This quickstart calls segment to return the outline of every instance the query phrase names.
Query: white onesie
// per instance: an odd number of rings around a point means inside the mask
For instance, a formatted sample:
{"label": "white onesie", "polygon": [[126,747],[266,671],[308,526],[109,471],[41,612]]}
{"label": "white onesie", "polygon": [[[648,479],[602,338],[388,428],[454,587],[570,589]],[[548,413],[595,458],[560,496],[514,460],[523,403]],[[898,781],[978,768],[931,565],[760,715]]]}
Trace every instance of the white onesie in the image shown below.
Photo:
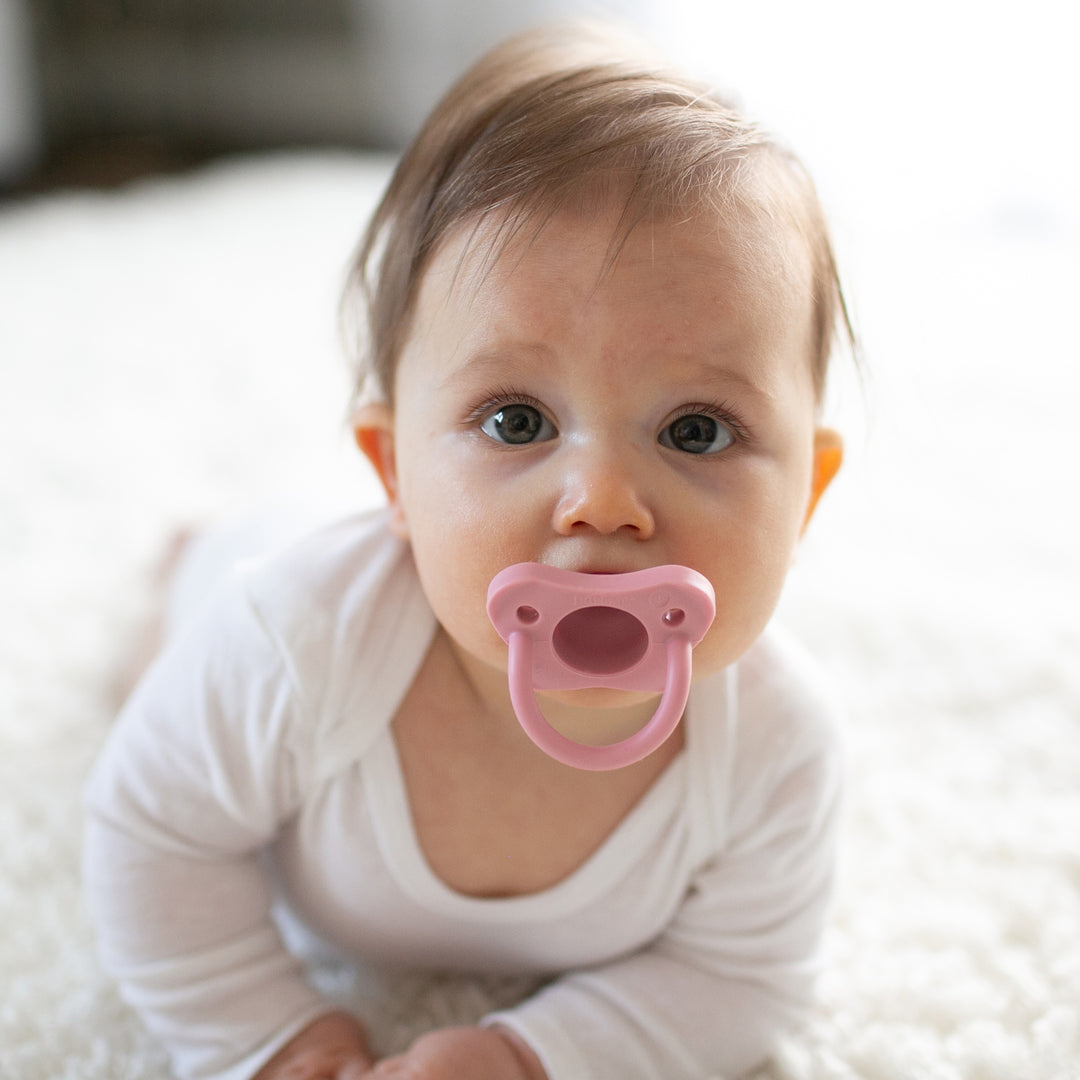
{"label": "white onesie", "polygon": [[266,862],[294,915],[344,955],[402,967],[538,975],[551,979],[534,997],[493,1016],[529,1041],[553,1080],[691,1080],[738,1073],[761,1060],[806,1007],[832,874],[839,768],[828,703],[803,653],[772,629],[735,666],[694,684],[687,711],[685,748],[599,849],[567,879],[535,895],[484,900],[453,892],[428,867],[415,835],[390,723],[424,657],[436,626],[405,545],[391,537],[381,513],[324,528],[280,555],[236,575],[158,659],[123,711],[87,786],[86,879],[104,963],[185,1078],[242,1080],[252,1075],[284,1042],[328,1007],[305,980],[302,962],[287,951],[271,912],[275,897]]}

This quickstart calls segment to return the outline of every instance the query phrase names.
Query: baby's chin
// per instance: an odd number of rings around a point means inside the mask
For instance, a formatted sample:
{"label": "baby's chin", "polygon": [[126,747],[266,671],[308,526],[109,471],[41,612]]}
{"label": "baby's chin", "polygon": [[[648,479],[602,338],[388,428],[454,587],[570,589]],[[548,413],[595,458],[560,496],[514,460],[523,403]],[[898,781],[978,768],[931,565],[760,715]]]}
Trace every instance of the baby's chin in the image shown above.
{"label": "baby's chin", "polygon": [[647,724],[659,703],[659,694],[596,687],[579,689],[540,691],[536,693],[537,704],[552,727],[568,738],[588,746],[604,746],[628,738]]}

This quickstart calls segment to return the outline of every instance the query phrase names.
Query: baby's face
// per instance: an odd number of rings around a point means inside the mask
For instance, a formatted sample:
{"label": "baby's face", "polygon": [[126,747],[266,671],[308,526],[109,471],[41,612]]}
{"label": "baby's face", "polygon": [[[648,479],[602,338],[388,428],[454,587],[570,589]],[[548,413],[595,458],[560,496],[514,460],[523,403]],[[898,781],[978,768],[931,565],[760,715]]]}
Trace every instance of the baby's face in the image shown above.
{"label": "baby's face", "polygon": [[512,563],[531,561],[576,571],[625,572],[668,563],[684,564],[708,576],[716,591],[717,619],[694,655],[695,675],[716,670],[740,656],[762,631],[776,604],[808,511],[815,443],[815,400],[809,363],[811,314],[808,260],[797,242],[778,235],[757,236],[708,216],[679,223],[647,222],[635,227],[610,264],[618,215],[566,212],[553,217],[538,234],[528,227],[491,263],[491,227],[459,230],[439,252],[425,276],[396,378],[393,428],[395,529],[411,543],[425,593],[464,661],[477,670],[506,670],[506,649],[484,612],[490,578]]}

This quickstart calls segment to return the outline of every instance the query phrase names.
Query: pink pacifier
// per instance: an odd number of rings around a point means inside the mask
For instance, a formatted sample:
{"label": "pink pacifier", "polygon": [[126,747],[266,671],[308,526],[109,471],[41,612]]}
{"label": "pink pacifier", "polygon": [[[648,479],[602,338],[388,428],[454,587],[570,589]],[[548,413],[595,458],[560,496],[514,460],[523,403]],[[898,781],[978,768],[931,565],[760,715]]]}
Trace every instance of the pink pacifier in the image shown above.
{"label": "pink pacifier", "polygon": [[[684,566],[666,565],[629,573],[605,575],[566,571],[535,563],[519,563],[504,569],[490,582],[486,609],[494,626],[509,648],[508,676],[511,701],[520,724],[533,742],[550,756],[565,764],[586,770],[609,770],[627,766],[651,754],[673,733],[681,718],[691,687],[691,652],[704,636],[715,615],[715,596],[710,582],[698,572]],[[535,691],[591,687],[663,693],[652,719],[634,735],[611,745],[589,746],[567,738],[550,726],[537,705]]]}

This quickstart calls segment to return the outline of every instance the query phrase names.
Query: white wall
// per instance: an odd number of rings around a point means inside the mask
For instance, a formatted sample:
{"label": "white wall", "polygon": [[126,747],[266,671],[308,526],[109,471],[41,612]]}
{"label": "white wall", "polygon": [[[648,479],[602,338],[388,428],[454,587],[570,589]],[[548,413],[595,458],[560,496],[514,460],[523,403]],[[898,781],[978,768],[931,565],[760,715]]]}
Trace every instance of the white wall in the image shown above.
{"label": "white wall", "polygon": [[1080,102],[1080,76],[1072,55],[1075,36],[1060,0],[1028,0],[1023,5],[995,0],[917,0],[888,4],[855,0],[433,0],[354,0],[373,117],[383,136],[398,142],[413,131],[439,93],[483,48],[513,29],[559,14],[613,15],[643,30],[676,62],[727,90],[797,150],[810,167],[841,232],[864,221],[994,225],[1011,231],[1051,234],[1080,228],[1080,144],[1074,112]]}
{"label": "white wall", "polygon": [[1067,8],[1057,0],[1026,0],[1024,4],[985,0],[914,0],[890,4],[851,0],[759,0],[732,4],[723,0],[665,0],[662,13],[654,6],[656,34],[679,59],[738,91],[749,108],[791,141],[809,163],[830,201],[864,205],[877,215],[884,195],[898,215],[1011,215],[1017,223],[1078,223],[1080,200],[1077,106],[1080,102],[1080,78],[1075,60],[1075,28]]}

